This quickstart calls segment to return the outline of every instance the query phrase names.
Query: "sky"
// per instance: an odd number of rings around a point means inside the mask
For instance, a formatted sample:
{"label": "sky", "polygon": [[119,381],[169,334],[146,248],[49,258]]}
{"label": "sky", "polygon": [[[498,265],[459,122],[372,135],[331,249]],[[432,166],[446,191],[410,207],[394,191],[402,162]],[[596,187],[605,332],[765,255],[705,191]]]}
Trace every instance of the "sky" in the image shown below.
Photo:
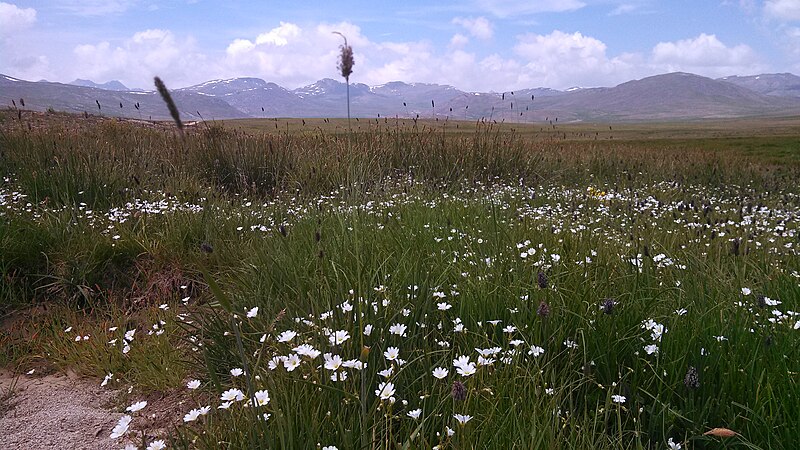
{"label": "sky", "polygon": [[790,72],[800,75],[800,0],[568,0],[360,1],[342,2],[307,0],[299,1],[121,0],[14,0],[0,3],[0,73],[22,79],[68,82],[80,77],[100,83],[117,79],[130,88],[152,89],[153,76],[160,76],[170,88],[184,87],[214,79],[248,76],[261,78],[293,90],[323,78],[342,79],[335,65],[343,39],[333,31],[344,33],[354,50],[355,64],[350,82],[374,85],[395,81],[447,84],[466,91],[499,92],[538,87],[555,88],[610,86],[657,74],[679,71],[714,77]]}

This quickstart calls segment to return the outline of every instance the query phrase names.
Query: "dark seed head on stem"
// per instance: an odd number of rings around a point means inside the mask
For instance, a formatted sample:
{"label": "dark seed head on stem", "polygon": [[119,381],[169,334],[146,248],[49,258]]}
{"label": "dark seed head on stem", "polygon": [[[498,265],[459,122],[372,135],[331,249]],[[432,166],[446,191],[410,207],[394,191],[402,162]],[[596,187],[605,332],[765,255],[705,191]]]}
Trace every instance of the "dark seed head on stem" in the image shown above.
{"label": "dark seed head on stem", "polygon": [[542,289],[546,289],[548,285],[548,280],[547,276],[543,271],[539,271],[537,275],[537,280],[538,286]]}
{"label": "dark seed head on stem", "polygon": [[467,395],[467,391],[465,385],[460,381],[456,380],[453,384],[452,389],[452,396],[454,400],[458,401],[462,401],[466,400]]}
{"label": "dark seed head on stem", "polygon": [[614,308],[616,304],[615,300],[611,298],[607,298],[602,302],[601,306],[601,310],[602,310],[604,314],[609,315],[613,314]]}
{"label": "dark seed head on stem", "polygon": [[545,318],[547,318],[550,314],[550,307],[546,301],[541,301],[538,307],[536,312],[538,316]]}
{"label": "dark seed head on stem", "polygon": [[684,379],[684,383],[687,388],[694,390],[700,387],[699,374],[697,370],[694,366],[689,366],[686,374]]}

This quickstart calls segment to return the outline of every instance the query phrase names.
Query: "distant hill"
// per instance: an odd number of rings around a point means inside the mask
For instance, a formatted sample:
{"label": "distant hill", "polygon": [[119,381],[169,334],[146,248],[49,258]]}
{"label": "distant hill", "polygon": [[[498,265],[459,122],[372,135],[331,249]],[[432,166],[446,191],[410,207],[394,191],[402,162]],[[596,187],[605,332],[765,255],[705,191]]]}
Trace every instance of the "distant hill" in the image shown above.
{"label": "distant hill", "polygon": [[765,95],[788,97],[800,97],[800,77],[789,73],[784,73],[780,74],[768,74],[749,76],[733,76],[721,78],[720,80],[735,84]]}
{"label": "distant hill", "polygon": [[543,98],[538,107],[551,110],[551,114],[570,120],[596,120],[615,121],[725,118],[789,114],[797,113],[800,103],[799,99],[769,97],[734,84],[686,73],[670,73],[627,82],[612,88],[584,89],[556,97]]}
{"label": "distant hill", "polygon": [[[670,73],[627,82],[614,87],[598,88],[579,88],[562,91],[546,88],[522,89],[500,93],[465,92],[448,85],[396,82],[373,86],[358,83],[350,84],[351,112],[353,117],[371,118],[384,117],[436,117],[442,119],[476,120],[480,119],[517,122],[574,121],[671,121],[742,117],[800,115],[799,77],[789,74],[774,74],[749,77],[728,77],[717,80],[686,73]],[[192,86],[173,90],[173,96],[184,119],[216,119],[258,117],[347,117],[346,84],[333,79],[324,79],[310,85],[291,90],[258,78],[233,78],[224,80],[213,80]],[[0,75],[0,101],[10,108],[12,100],[24,98],[28,109],[44,110],[49,109],[138,118],[169,119],[169,114],[160,97],[155,92],[105,89],[87,80],[79,80],[91,86],[45,82],[31,82]],[[123,87],[121,83],[109,82],[111,88]]]}
{"label": "distant hill", "polygon": [[94,82],[90,80],[76,79],[68,84],[78,86],[88,87],[107,90],[118,91],[129,91],[131,90],[117,80],[113,80],[105,83],[99,84]]}
{"label": "distant hill", "polygon": [[[85,112],[110,116],[149,119],[169,119],[170,115],[163,101],[158,94],[152,91],[115,91],[74,85],[49,82],[30,82],[0,74],[0,102],[8,106],[12,106],[12,98],[20,106],[20,99],[25,99],[25,108],[41,111],[51,108],[55,110],[79,113]],[[197,120],[197,110],[207,119],[214,118],[240,118],[249,116],[222,100],[197,94],[175,91],[173,97],[184,120]]]}

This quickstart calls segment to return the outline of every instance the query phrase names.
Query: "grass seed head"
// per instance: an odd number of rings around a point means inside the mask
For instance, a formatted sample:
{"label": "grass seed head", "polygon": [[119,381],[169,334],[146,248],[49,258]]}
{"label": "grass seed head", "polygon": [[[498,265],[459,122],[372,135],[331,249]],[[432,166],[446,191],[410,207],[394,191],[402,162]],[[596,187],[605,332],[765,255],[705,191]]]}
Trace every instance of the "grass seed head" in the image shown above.
{"label": "grass seed head", "polygon": [[539,271],[537,275],[537,280],[538,286],[542,289],[546,289],[548,285],[548,280],[547,276],[543,271]]}
{"label": "grass seed head", "polygon": [[340,55],[337,67],[341,74],[345,79],[349,81],[349,77],[352,73],[354,64],[353,50],[351,46],[348,45],[346,37],[342,33],[338,32],[333,33],[340,35],[344,40],[344,44],[340,46]]}
{"label": "grass seed head", "polygon": [[466,400],[467,395],[467,391],[465,385],[461,381],[455,380],[452,386],[452,396],[454,400],[458,401],[462,401]]}
{"label": "grass seed head", "polygon": [[550,307],[546,301],[541,301],[538,307],[536,312],[538,316],[545,318],[547,318],[550,314]]}
{"label": "grass seed head", "polygon": [[155,77],[154,80],[155,85],[160,95],[166,104],[171,115],[176,125],[181,132],[183,131],[183,125],[179,115],[179,112],[170,94],[162,80],[158,77]]}
{"label": "grass seed head", "polygon": [[684,383],[687,388],[694,390],[700,387],[699,374],[697,370],[694,366],[689,366],[686,374],[684,379]]}

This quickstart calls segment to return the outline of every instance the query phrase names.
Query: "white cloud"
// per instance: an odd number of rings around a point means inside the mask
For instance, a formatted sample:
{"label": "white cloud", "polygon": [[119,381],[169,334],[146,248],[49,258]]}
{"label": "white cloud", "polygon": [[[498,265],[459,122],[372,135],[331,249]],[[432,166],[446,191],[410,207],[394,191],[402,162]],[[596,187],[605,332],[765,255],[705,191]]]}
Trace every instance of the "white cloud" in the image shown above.
{"label": "white cloud", "polygon": [[560,88],[588,83],[595,85],[612,84],[623,81],[634,68],[626,58],[610,58],[606,53],[606,44],[595,38],[577,32],[570,34],[557,30],[547,35],[527,34],[520,36],[514,50],[516,54],[524,59],[524,66],[529,78],[537,85]]}
{"label": "white cloud", "polygon": [[290,39],[294,39],[300,35],[300,29],[296,24],[280,22],[280,26],[260,35],[256,39],[256,44],[271,44],[277,46],[284,46],[288,44]]}
{"label": "white cloud", "polygon": [[107,42],[80,45],[74,48],[74,62],[68,71],[72,77],[89,78],[96,81],[119,80],[128,85],[150,87],[154,76],[161,76],[170,86],[178,87],[207,80],[216,70],[207,63],[207,57],[196,49],[195,41],[190,38],[178,39],[170,30],[150,29],[136,33],[116,47]]}
{"label": "white cloud", "polygon": [[794,21],[800,21],[800,1],[796,0],[766,0],[764,6],[765,14],[769,17],[783,22]]}
{"label": "white cloud", "polygon": [[302,28],[296,24],[281,22],[279,26],[261,33],[253,39],[236,39],[228,46],[220,68],[225,76],[240,76],[244,75],[257,76],[291,88],[312,82],[325,77],[333,77],[337,76],[336,63],[339,47],[342,43],[341,37],[332,33],[338,30],[348,38],[348,43],[355,48],[355,78],[364,63],[364,45],[369,42],[362,36],[358,27],[344,23],[333,25],[323,24],[310,28]]}
{"label": "white cloud", "polygon": [[633,12],[639,9],[639,5],[626,3],[624,3],[619,5],[613,10],[608,14],[612,16],[628,14]]}
{"label": "white cloud", "polygon": [[30,27],[36,20],[37,11],[32,8],[21,8],[11,3],[0,2],[0,37],[7,36]]}
{"label": "white cloud", "polygon": [[31,29],[37,20],[37,11],[32,8],[22,8],[10,3],[0,2],[0,56],[0,72],[14,75],[23,79],[32,79],[37,80],[53,74],[49,71],[49,61],[46,56],[38,54],[30,49],[30,42],[27,37]]}
{"label": "white cloud", "polygon": [[452,23],[463,27],[470,34],[474,37],[485,40],[490,39],[493,35],[493,27],[491,22],[484,17],[472,18],[466,18],[458,17],[453,19]]}
{"label": "white cloud", "polygon": [[475,0],[475,6],[479,9],[490,13],[498,17],[504,17],[549,12],[560,12],[573,11],[582,8],[587,5],[583,1],[577,0],[546,0],[528,1],[506,0]]}
{"label": "white cloud", "polygon": [[463,35],[463,34],[458,33],[454,35],[453,35],[450,41],[450,46],[455,48],[462,47],[469,43],[469,39],[468,37]]}
{"label": "white cloud", "polygon": [[83,16],[99,16],[119,14],[126,11],[137,3],[137,0],[58,0],[51,2],[51,5],[73,14]]}
{"label": "white cloud", "polygon": [[766,69],[760,62],[756,53],[748,46],[743,43],[729,48],[714,35],[702,34],[695,38],[676,41],[659,43],[652,49],[651,60],[654,67],[670,72],[677,71],[684,71],[709,76],[721,76],[735,74],[750,74]]}

